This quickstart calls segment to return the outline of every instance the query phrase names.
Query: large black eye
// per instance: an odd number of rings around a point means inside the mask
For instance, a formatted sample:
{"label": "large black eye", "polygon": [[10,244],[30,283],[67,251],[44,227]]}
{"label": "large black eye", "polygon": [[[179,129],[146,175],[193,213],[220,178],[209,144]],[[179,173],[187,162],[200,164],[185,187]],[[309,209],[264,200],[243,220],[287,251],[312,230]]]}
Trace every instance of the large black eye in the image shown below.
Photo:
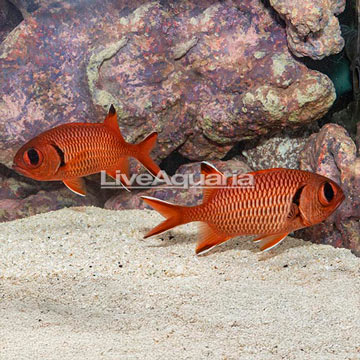
{"label": "large black eye", "polygon": [[320,203],[324,206],[329,206],[331,202],[334,198],[336,189],[334,189],[332,185],[328,182],[325,182],[320,186],[319,191],[319,195],[318,193]]}
{"label": "large black eye", "polygon": [[27,153],[28,157],[31,164],[32,165],[37,165],[39,161],[39,156],[38,151],[32,148],[27,151]]}
{"label": "large black eye", "polygon": [[334,197],[334,191],[332,186],[327,182],[325,182],[323,190],[324,196],[328,202],[331,202]]}

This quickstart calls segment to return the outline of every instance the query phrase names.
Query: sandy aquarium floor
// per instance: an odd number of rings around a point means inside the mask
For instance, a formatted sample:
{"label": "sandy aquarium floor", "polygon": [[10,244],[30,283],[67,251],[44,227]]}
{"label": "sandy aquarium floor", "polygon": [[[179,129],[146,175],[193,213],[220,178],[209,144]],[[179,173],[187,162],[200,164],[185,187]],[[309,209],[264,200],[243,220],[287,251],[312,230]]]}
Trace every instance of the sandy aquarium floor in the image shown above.
{"label": "sandy aquarium floor", "polygon": [[360,359],[360,260],[348,251],[289,238],[270,253],[260,254],[250,240],[239,238],[230,241],[201,257],[194,257],[197,224],[185,225],[154,239],[142,240],[143,233],[163,219],[156,212],[135,210],[118,212],[92,208],[74,208],[35,216],[25,219],[0,224],[0,359],[243,359]]}

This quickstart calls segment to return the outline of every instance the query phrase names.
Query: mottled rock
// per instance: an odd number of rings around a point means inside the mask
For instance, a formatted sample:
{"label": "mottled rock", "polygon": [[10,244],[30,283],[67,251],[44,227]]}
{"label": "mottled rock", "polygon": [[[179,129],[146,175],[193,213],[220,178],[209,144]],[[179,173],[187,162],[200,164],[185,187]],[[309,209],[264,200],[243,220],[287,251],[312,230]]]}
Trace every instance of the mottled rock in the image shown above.
{"label": "mottled rock", "polygon": [[25,18],[31,13],[38,9],[41,5],[48,3],[53,2],[52,0],[9,0],[21,13],[24,18]]}
{"label": "mottled rock", "polygon": [[[156,188],[129,193],[122,192],[122,193],[111,198],[105,203],[105,208],[117,210],[128,209],[139,209],[150,208],[141,200],[140,196],[151,196],[178,204],[189,206],[193,206],[202,202],[202,196],[203,190],[197,187],[181,188],[172,188],[165,185],[161,185]],[[251,171],[250,167],[242,161],[237,160],[221,161],[217,160],[217,161],[210,162],[226,175],[246,173]],[[200,163],[192,163],[190,164],[182,165],[178,170],[175,175],[193,174],[194,182],[199,181],[200,177]]]}
{"label": "mottled rock", "polygon": [[220,159],[238,141],[260,137],[272,130],[286,127],[299,128],[321,117],[329,109],[335,98],[334,87],[328,77],[318,72],[310,70],[294,59],[288,50],[285,31],[274,19],[271,8],[266,8],[261,0],[241,0],[226,2],[205,0],[154,2],[135,1],[66,0],[47,1],[12,32],[0,46],[0,97],[0,162],[9,166],[16,151],[23,143],[46,129],[64,123],[75,121],[99,122],[103,120],[108,106],[113,103],[118,110],[120,127],[127,141],[138,142],[154,129],[159,132],[158,145],[153,154],[155,159],[163,159],[175,149],[191,160]]}
{"label": "mottled rock", "polygon": [[345,10],[346,0],[299,0],[295,1],[279,0],[269,0],[272,6],[286,22],[286,27],[288,43],[290,50],[297,56],[308,56],[318,61],[326,56],[338,53],[343,49],[345,43],[342,37],[339,22],[336,16]]}
{"label": "mottled rock", "polygon": [[307,140],[303,137],[291,137],[287,135],[278,136],[265,140],[255,147],[251,149],[242,151],[242,153],[250,167],[254,170],[259,170],[263,169],[280,167],[294,169],[299,169],[299,156],[304,147]]}
{"label": "mottled rock", "polygon": [[12,220],[54,210],[60,209],[66,207],[79,206],[100,205],[96,196],[91,196],[81,197],[69,191],[67,188],[63,187],[56,190],[48,191],[42,190],[35,194],[29,196],[24,199],[9,198],[9,199],[0,198],[0,222]]}
{"label": "mottled rock", "polygon": [[9,33],[23,20],[23,18],[19,10],[12,4],[7,0],[0,0],[0,43],[4,40]]}
{"label": "mottled rock", "polygon": [[300,168],[321,174],[330,178],[339,184],[343,190],[345,195],[345,199],[335,213],[324,222],[298,232],[299,236],[312,241],[320,243],[330,244],[337,247],[343,247],[350,248],[355,254],[360,255],[360,228],[359,224],[360,216],[360,157],[357,157],[357,151],[355,143],[349,136],[345,129],[338,125],[332,124],[326,124],[318,134],[312,134],[301,155],[300,164]]}
{"label": "mottled rock", "polygon": [[0,28],[2,28],[5,24],[6,23],[9,9],[9,4],[7,0],[0,0]]}

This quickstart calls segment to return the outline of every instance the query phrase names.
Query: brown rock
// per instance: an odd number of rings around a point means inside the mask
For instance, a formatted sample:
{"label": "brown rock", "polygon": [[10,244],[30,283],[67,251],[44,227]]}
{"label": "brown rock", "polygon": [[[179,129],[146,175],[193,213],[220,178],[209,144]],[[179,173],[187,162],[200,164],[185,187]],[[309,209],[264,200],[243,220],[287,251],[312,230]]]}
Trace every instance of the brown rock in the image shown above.
{"label": "brown rock", "polygon": [[205,0],[154,2],[135,1],[66,0],[45,2],[12,32],[0,46],[0,162],[9,166],[16,151],[23,143],[48,128],[72,121],[103,121],[108,106],[113,103],[118,110],[120,126],[127,140],[133,142],[139,141],[155,128],[159,133],[159,143],[153,154],[156,159],[162,159],[176,149],[183,155],[193,160],[222,158],[233,145],[240,140],[258,138],[272,130],[287,127],[298,128],[319,118],[329,109],[335,98],[334,87],[328,77],[318,72],[310,70],[295,60],[288,51],[284,29],[274,21],[271,9],[266,9],[261,0],[241,0],[226,2]]}
{"label": "brown rock", "polygon": [[7,0],[0,0],[0,43],[4,40],[9,33],[23,20],[23,18],[19,10],[11,3]]}
{"label": "brown rock", "polygon": [[81,197],[69,191],[67,188],[64,187],[57,190],[47,191],[42,190],[35,194],[29,196],[24,199],[0,199],[0,222],[12,220],[37,214],[60,209],[66,207],[79,206],[100,205],[96,197],[92,196]]}
{"label": "brown rock", "polygon": [[343,49],[345,43],[341,35],[340,25],[336,16],[345,10],[346,0],[299,0],[295,1],[279,0],[270,0],[270,3],[286,22],[287,37],[290,50],[297,56],[308,56],[315,60],[319,60],[327,56],[338,53]]}
{"label": "brown rock", "polygon": [[313,133],[301,154],[300,165],[301,169],[319,173],[330,178],[338,183],[344,191],[346,198],[334,214],[322,223],[298,232],[299,236],[315,242],[330,244],[337,247],[345,247],[351,249],[355,254],[360,255],[360,234],[359,230],[360,208],[360,159],[357,155],[357,150],[354,142],[348,135],[345,129],[338,125],[332,124],[326,124],[317,135]]}
{"label": "brown rock", "polygon": [[305,145],[306,141],[305,137],[291,137],[284,135],[280,136],[276,136],[261,142],[260,144],[253,148],[242,152],[246,159],[248,164],[254,170],[258,170],[281,167],[292,169],[299,169],[300,164],[299,161],[299,156]]}

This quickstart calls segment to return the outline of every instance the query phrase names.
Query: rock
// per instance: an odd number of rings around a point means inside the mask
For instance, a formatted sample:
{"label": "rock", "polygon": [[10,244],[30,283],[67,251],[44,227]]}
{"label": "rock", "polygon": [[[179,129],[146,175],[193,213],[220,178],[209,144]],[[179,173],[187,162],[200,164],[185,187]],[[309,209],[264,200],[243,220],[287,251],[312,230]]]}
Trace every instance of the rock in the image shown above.
{"label": "rock", "polygon": [[44,4],[54,2],[51,0],[9,0],[21,13],[24,18],[25,18],[31,13],[38,9],[40,6]]}
{"label": "rock", "polygon": [[328,177],[337,182],[343,190],[345,195],[345,199],[335,213],[324,222],[306,229],[297,232],[298,236],[315,242],[329,244],[338,247],[345,247],[351,249],[355,254],[360,255],[360,228],[359,224],[360,214],[360,157],[357,157],[357,150],[354,141],[350,138],[345,129],[338,125],[332,124],[328,124],[323,126],[319,133],[312,135],[301,154],[300,163],[300,168],[306,170],[318,173]]}
{"label": "rock", "polygon": [[287,135],[273,137],[262,142],[254,148],[241,152],[253,170],[261,170],[263,169],[280,167],[294,169],[299,169],[299,156],[304,147],[307,140],[303,137],[291,137]]}
{"label": "rock", "polygon": [[4,40],[9,33],[23,20],[23,18],[19,10],[12,4],[7,0],[0,0],[0,43]]}
{"label": "rock", "polygon": [[7,22],[7,18],[9,10],[9,4],[7,0],[0,0],[0,28],[2,28],[5,24]]}
{"label": "rock", "polygon": [[352,139],[355,141],[356,137],[357,117],[354,118],[354,113],[356,110],[356,106],[355,101],[350,103],[349,104],[346,108],[345,108],[331,115],[331,123],[334,123],[344,127]]}
{"label": "rock", "polygon": [[[161,185],[156,188],[128,193],[123,192],[110,198],[105,204],[105,208],[114,210],[131,209],[139,209],[150,208],[141,200],[140,196],[151,196],[178,204],[189,206],[193,206],[202,202],[202,189],[197,187],[179,188],[168,187],[167,185]],[[217,161],[210,162],[226,175],[246,173],[251,171],[250,167],[242,161],[237,160]],[[193,174],[194,183],[195,182],[200,180],[200,163],[192,163],[190,164],[182,165],[175,174],[175,179],[181,177],[186,174]]]}
{"label": "rock", "polygon": [[279,0],[270,0],[270,3],[285,21],[286,23],[287,38],[289,47],[293,54],[299,57],[308,56],[315,60],[319,60],[327,56],[338,53],[343,49],[345,43],[342,37],[339,22],[335,16],[344,11],[347,0],[299,0],[295,1]]}
{"label": "rock", "polygon": [[[126,139],[131,142],[138,142],[154,129],[159,132],[159,141],[153,155],[156,160],[163,159],[176,149],[184,156],[192,160],[221,159],[234,144],[241,140],[260,138],[275,128],[279,130],[286,127],[299,128],[321,117],[329,109],[335,98],[334,86],[328,77],[318,72],[310,70],[294,59],[288,50],[285,31],[274,19],[271,8],[266,8],[261,0],[241,0],[225,2],[207,0],[154,2],[135,1],[65,0],[60,2],[50,0],[45,2],[13,31],[0,46],[0,131],[0,162],[9,166],[17,149],[26,141],[45,130],[60,124],[76,121],[102,122],[109,104],[113,103],[118,110],[120,127]],[[25,0],[21,4],[31,4]]]}
{"label": "rock", "polygon": [[79,206],[100,205],[96,197],[92,196],[81,197],[69,191],[67,188],[64,187],[57,190],[47,191],[42,190],[35,194],[29,196],[24,199],[16,199],[12,198],[6,199],[1,198],[0,203],[0,222],[8,221],[41,213],[52,211],[66,207]]}

